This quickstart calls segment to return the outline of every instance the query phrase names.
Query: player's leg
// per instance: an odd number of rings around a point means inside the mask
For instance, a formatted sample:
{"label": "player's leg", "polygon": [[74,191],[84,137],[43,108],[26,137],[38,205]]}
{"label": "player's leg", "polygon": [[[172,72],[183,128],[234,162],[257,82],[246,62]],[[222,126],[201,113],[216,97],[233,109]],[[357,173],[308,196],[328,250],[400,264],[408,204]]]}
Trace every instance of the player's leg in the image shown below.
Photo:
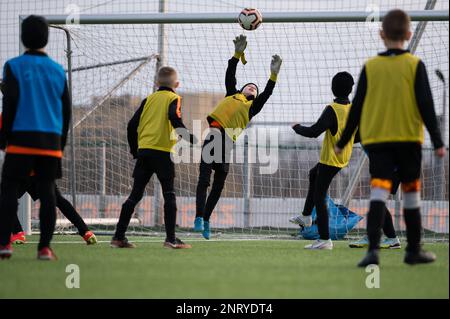
{"label": "player's leg", "polygon": [[126,231],[130,222],[133,213],[136,206],[142,198],[146,187],[153,173],[153,172],[146,167],[147,165],[145,157],[139,157],[136,163],[133,175],[134,180],[132,190],[129,196],[122,206],[119,219],[114,236],[111,242],[111,247],[116,248],[133,248],[136,246],[129,242],[125,236]]}
{"label": "player's leg", "polygon": [[[26,242],[26,236],[18,217],[18,215],[17,214],[14,218],[13,227],[13,231],[11,235],[11,243],[14,244],[25,244]],[[28,178],[22,182],[21,183],[18,192],[17,197],[18,199],[22,197],[25,193],[29,193],[33,200],[37,200],[37,196],[35,188],[31,189],[31,183],[30,178]]]}
{"label": "player's leg", "polygon": [[194,231],[199,232],[203,232],[203,219],[206,202],[207,194],[208,187],[210,186],[210,180],[212,169],[212,163],[206,163],[202,157],[199,170],[199,177],[196,192],[196,215],[194,223]]}
{"label": "player's leg", "polygon": [[386,237],[385,238],[380,244],[380,248],[387,249],[400,249],[401,247],[401,243],[396,233],[393,222],[393,218],[390,212],[386,206],[383,228],[383,232]]}
{"label": "player's leg", "polygon": [[18,221],[17,214],[18,203],[17,198],[17,190],[21,182],[7,177],[3,176],[1,181],[0,192],[1,190],[0,199],[0,259],[9,258],[12,254],[12,250],[10,241],[11,237],[12,226],[15,219]]}
{"label": "player's leg", "polygon": [[166,236],[163,247],[174,249],[182,249],[191,248],[191,245],[185,243],[178,238],[177,238],[175,233],[177,212],[176,199],[174,184],[175,174],[175,168],[169,153],[164,154],[160,154],[157,165],[156,174],[161,184],[164,201],[164,221],[166,233]]}
{"label": "player's leg", "polygon": [[[24,244],[26,241],[26,239],[24,231],[17,214],[15,214],[13,222],[13,228],[11,236],[11,243],[14,244]],[[17,196],[18,199],[22,197],[25,193],[28,186],[28,182],[22,182],[20,186],[18,191]]]}
{"label": "player's leg", "polygon": [[[400,240],[397,235],[394,227],[393,220],[392,216],[389,210],[386,207],[385,217],[383,227],[383,232],[386,238],[381,242],[380,247],[386,249],[397,249],[401,248],[401,244]],[[395,195],[397,192],[400,185],[400,180],[397,168],[395,170],[393,176],[392,184],[391,195]]]}
{"label": "player's leg", "polygon": [[6,154],[2,170],[2,177],[0,185],[0,259],[9,258],[12,254],[12,250],[10,242],[14,219],[17,218],[18,200],[18,196],[20,188],[23,183],[28,177],[33,163],[30,157],[24,155]]}
{"label": "player's leg", "polygon": [[10,242],[11,240],[11,244],[25,244],[26,242],[26,238],[25,233],[20,222],[17,214],[15,214],[13,218],[13,224],[11,237]]}
{"label": "player's leg", "polygon": [[[391,213],[386,207],[383,229],[384,235],[387,237],[381,242],[380,247],[386,249],[397,249],[401,248],[400,240],[397,236],[393,223],[393,219]],[[349,243],[349,248],[368,248],[369,242],[367,235],[365,235],[360,239]],[[397,170],[394,171],[392,184],[391,195],[396,195],[400,182]]]}
{"label": "player's leg", "polygon": [[226,178],[228,174],[229,168],[229,163],[224,163],[222,164],[215,164],[214,167],[215,168],[212,186],[206,202],[204,213],[204,228],[202,234],[205,239],[210,239],[210,218],[220,198],[223,189],[225,184]]}
{"label": "player's leg", "polygon": [[[401,248],[400,239],[397,237],[395,229],[393,224],[393,220],[392,216],[390,212],[386,207],[384,220],[383,227],[383,232],[386,237],[380,244],[380,248],[387,249],[397,249]],[[364,235],[361,239],[348,243],[350,248],[367,248],[369,245],[368,235]]]}
{"label": "player's leg", "polygon": [[[221,155],[220,161],[215,160],[213,163],[214,176],[212,186],[205,205],[204,216],[204,227],[202,234],[205,239],[210,239],[210,217],[218,202],[225,184],[226,179],[229,171],[229,167],[231,159],[231,153],[233,145],[232,140],[228,137],[224,131],[221,131],[220,138],[219,143],[216,143],[215,148],[220,147]],[[219,138],[217,134],[215,138]]]}
{"label": "player's leg", "polygon": [[39,218],[40,220],[40,241],[38,245],[38,259],[45,260],[50,260],[57,259],[50,248],[50,243],[52,239],[56,221],[56,208],[55,185],[54,180],[48,179],[40,179],[36,180],[40,202]]}
{"label": "player's leg", "polygon": [[329,232],[329,222],[328,209],[326,200],[326,196],[330,185],[334,177],[340,170],[340,168],[326,165],[319,163],[318,166],[314,192],[313,199],[314,205],[316,208],[317,217],[316,224],[317,224],[320,238],[312,244],[305,246],[306,249],[332,249],[333,245],[330,239]]}
{"label": "player's leg", "polygon": [[39,220],[40,218],[40,241],[38,245],[38,259],[43,260],[55,260],[57,258],[50,246],[56,223],[56,211],[55,180],[62,177],[61,162],[61,158],[42,156],[33,156],[33,168],[35,173],[37,196],[40,201]]}
{"label": "player's leg", "polygon": [[381,234],[381,230],[384,222],[384,218],[386,210],[386,203],[392,188],[392,181],[395,164],[394,159],[393,148],[384,148],[369,149],[369,166],[371,177],[371,185],[370,206],[367,218],[367,233],[369,241],[368,252],[358,265],[360,267],[365,267],[370,264],[379,264],[379,253]]}
{"label": "player's leg", "polygon": [[433,262],[436,258],[435,254],[421,250],[421,233],[422,229],[420,207],[420,182],[421,160],[421,146],[418,144],[408,144],[397,149],[396,156],[399,163],[399,172],[403,193],[403,212],[406,226],[407,238],[407,244],[404,262],[411,265],[416,264]]}
{"label": "player's leg", "polygon": [[317,173],[319,162],[309,172],[309,184],[308,191],[305,202],[302,214],[291,218],[288,220],[292,223],[300,225],[302,227],[310,227],[312,224],[312,219],[311,215],[314,207],[314,196],[315,184]]}
{"label": "player's leg", "polygon": [[55,185],[56,206],[67,219],[77,228],[78,232],[83,238],[88,245],[96,244],[97,240],[93,232],[89,230],[88,226],[87,226],[82,218],[78,213],[70,202],[66,199],[63,196],[60,192],[57,186]]}

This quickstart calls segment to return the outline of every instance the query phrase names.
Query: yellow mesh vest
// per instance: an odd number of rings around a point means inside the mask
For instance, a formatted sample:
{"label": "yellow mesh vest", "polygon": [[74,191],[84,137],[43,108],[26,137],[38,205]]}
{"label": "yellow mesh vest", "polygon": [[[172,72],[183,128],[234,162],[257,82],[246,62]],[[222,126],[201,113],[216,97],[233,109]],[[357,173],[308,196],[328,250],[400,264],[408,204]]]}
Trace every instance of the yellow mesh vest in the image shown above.
{"label": "yellow mesh vest", "polygon": [[154,93],[148,96],[141,115],[138,128],[138,149],[153,149],[162,151],[171,152],[173,147],[176,143],[177,139],[174,129],[168,117],[169,106],[174,100],[178,99],[178,103],[180,103],[181,98],[174,92],[163,90]]}
{"label": "yellow mesh vest", "polygon": [[424,137],[423,122],[417,106],[415,95],[414,85],[417,67],[420,59],[409,53],[405,53],[397,56],[378,56],[371,59],[366,63],[367,89],[361,116],[360,125],[361,144],[366,145],[378,143],[393,142],[416,142],[423,143]]}
{"label": "yellow mesh vest", "polygon": [[253,102],[248,100],[243,94],[239,93],[227,97],[222,100],[218,104],[209,116],[218,122],[225,130],[229,137],[236,141],[241,132],[245,129],[249,121],[249,110]]}
{"label": "yellow mesh vest", "polygon": [[329,130],[326,131],[322,146],[320,157],[320,163],[331,166],[342,168],[348,165],[352,152],[355,134],[356,132],[353,133],[352,137],[343,150],[341,154],[337,155],[334,151],[334,146],[339,140],[344,130],[349,113],[350,112],[351,104],[347,104],[345,105],[336,103],[332,103],[331,106],[334,111],[336,115],[337,121],[338,126],[336,134],[333,136]]}

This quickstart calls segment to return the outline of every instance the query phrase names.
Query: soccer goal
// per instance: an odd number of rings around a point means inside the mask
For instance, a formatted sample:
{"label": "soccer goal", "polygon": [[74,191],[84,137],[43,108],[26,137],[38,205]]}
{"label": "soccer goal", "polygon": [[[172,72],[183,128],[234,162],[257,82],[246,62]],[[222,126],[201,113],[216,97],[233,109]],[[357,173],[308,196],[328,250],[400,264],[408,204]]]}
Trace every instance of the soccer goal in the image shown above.
{"label": "soccer goal", "polygon": [[[111,233],[118,218],[121,206],[131,190],[134,161],[128,151],[126,124],[143,99],[154,90],[154,75],[159,66],[169,64],[178,70],[181,83],[178,93],[183,97],[182,110],[185,124],[197,134],[207,128],[206,116],[225,93],[224,81],[227,61],[233,54],[233,38],[243,32],[248,36],[247,65],[239,64],[237,74],[238,86],[248,82],[255,82],[263,89],[270,73],[269,65],[272,54],[279,54],[283,59],[283,65],[273,94],[261,113],[254,118],[245,138],[238,141],[225,188],[212,219],[213,236],[262,237],[291,238],[299,232],[287,219],[301,212],[308,187],[308,172],[319,159],[321,139],[303,139],[292,131],[291,123],[309,124],[318,118],[326,105],[332,101],[331,78],[336,72],[347,70],[356,79],[365,60],[383,49],[378,33],[379,23],[386,11],[312,11],[266,12],[262,9],[263,23],[256,31],[244,31],[236,21],[238,12],[210,13],[165,13],[163,0],[160,12],[145,14],[82,14],[70,23],[67,15],[46,15],[52,27],[48,51],[66,68],[71,84],[73,104],[72,134],[64,159],[64,177],[59,183],[60,190],[75,206],[87,223],[99,232]],[[449,72],[449,6],[441,10],[428,1],[426,10],[422,7],[408,11],[413,21],[414,36],[408,47],[423,59],[427,68],[444,139],[448,140],[448,117],[445,93],[449,86],[434,73],[438,69],[447,77]],[[444,160],[436,160],[428,137],[423,149],[422,198],[423,223],[426,239],[447,240],[449,231],[448,178],[448,154]],[[339,173],[331,186],[329,195],[336,204],[342,204],[363,217],[367,215],[369,192],[369,174],[366,156],[358,143],[355,147],[350,165]],[[179,231],[190,235],[195,215],[195,195],[198,176],[198,163],[194,161],[176,165],[176,182]],[[152,181],[131,223],[130,231],[144,235],[158,234],[163,228],[163,201],[157,181]],[[22,199],[22,219],[30,223],[32,230],[37,230],[38,204]],[[398,231],[404,231],[400,193],[388,201]],[[59,214],[57,227],[60,232],[74,231],[70,223]],[[364,219],[349,233],[349,237],[363,234],[366,223]],[[262,163],[262,154],[276,161],[276,169],[267,173],[267,162]],[[192,146],[192,155],[201,146]]]}

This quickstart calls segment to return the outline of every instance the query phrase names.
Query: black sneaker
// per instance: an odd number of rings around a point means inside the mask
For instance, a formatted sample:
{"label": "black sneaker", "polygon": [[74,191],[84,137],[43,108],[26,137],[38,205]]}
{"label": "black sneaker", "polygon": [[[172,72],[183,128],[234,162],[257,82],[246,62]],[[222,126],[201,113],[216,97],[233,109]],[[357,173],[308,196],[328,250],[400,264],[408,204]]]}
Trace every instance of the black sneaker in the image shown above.
{"label": "black sneaker", "polygon": [[359,262],[357,266],[360,267],[366,267],[369,265],[378,265],[379,263],[379,255],[378,250],[370,250],[372,251],[368,251],[365,257]]}
{"label": "black sneaker", "polygon": [[122,240],[121,240],[114,238],[112,239],[110,244],[112,248],[134,248],[137,246],[132,243],[130,243],[126,237]]}
{"label": "black sneaker", "polygon": [[166,242],[165,240],[163,247],[167,248],[176,249],[188,249],[193,247],[189,244],[187,244],[180,240],[179,238],[175,238],[175,240],[173,241],[168,241],[166,238]]}
{"label": "black sneaker", "polygon": [[411,265],[419,264],[428,263],[434,262],[436,260],[436,256],[434,253],[425,251],[424,250],[420,250],[417,252],[406,252],[404,260],[405,263]]}

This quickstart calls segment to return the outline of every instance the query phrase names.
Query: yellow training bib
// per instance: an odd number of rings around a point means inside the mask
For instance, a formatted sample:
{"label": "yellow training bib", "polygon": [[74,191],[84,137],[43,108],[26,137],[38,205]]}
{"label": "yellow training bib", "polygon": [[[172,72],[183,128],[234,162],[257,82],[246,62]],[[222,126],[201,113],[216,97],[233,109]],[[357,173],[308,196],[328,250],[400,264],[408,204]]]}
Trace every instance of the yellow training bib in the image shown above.
{"label": "yellow training bib", "polygon": [[177,137],[174,129],[168,117],[169,106],[174,100],[178,99],[178,103],[181,103],[181,97],[172,91],[162,90],[154,93],[148,96],[141,115],[138,128],[138,149],[153,149],[162,151],[171,152],[173,147],[177,141]]}
{"label": "yellow training bib", "polygon": [[378,56],[371,59],[366,63],[367,89],[361,115],[360,126],[361,144],[366,145],[378,143],[393,142],[416,142],[423,143],[424,137],[423,121],[419,112],[416,99],[414,86],[419,58],[409,53],[393,56]]}
{"label": "yellow training bib", "polygon": [[350,110],[352,104],[343,104],[333,103],[329,106],[331,106],[335,113],[337,120],[338,126],[336,134],[333,136],[329,130],[326,131],[322,146],[320,157],[320,163],[331,166],[342,168],[348,165],[352,153],[354,140],[356,132],[353,133],[352,137],[343,150],[341,154],[337,155],[334,151],[334,147],[341,137],[345,127]]}
{"label": "yellow training bib", "polygon": [[235,141],[243,130],[246,128],[249,122],[249,111],[253,101],[247,99],[244,95],[240,93],[235,94],[227,97],[220,101],[213,111],[209,116],[218,122],[231,138]]}

